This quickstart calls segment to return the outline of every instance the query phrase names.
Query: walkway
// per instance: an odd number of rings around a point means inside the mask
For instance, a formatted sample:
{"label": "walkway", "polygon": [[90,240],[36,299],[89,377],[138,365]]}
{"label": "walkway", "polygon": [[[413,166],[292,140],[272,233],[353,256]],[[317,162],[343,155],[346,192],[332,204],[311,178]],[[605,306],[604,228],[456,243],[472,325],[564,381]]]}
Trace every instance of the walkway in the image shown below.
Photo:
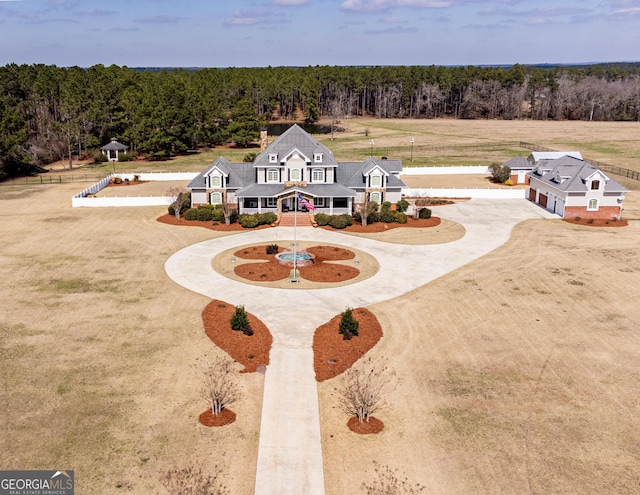
{"label": "walkway", "polygon": [[[512,228],[521,221],[532,218],[558,218],[525,200],[472,200],[433,209],[434,215],[461,223],[467,229],[463,239],[447,244],[416,246],[391,244],[321,229],[305,228],[297,230],[297,240],[346,245],[367,252],[376,258],[381,269],[372,277],[359,283],[326,289],[277,289],[254,286],[225,278],[212,269],[210,260],[222,252],[240,245],[274,241],[275,229],[259,230],[202,242],[183,249],[167,259],[165,270],[174,281],[195,292],[236,305],[242,305],[264,322],[273,334],[274,341],[265,378],[255,491],[256,495],[325,495],[317,388],[313,369],[312,340],[315,329],[349,306],[354,308],[366,306],[402,295],[462,266],[499,247],[509,239]],[[293,228],[277,227],[277,240],[293,239]]]}

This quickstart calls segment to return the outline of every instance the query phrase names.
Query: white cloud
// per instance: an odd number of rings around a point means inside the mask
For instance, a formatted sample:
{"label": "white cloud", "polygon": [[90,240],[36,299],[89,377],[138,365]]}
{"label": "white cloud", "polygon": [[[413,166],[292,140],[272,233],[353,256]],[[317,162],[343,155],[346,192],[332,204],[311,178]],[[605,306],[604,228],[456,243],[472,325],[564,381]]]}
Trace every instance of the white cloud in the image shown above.
{"label": "white cloud", "polygon": [[394,8],[445,8],[453,5],[453,0],[344,0],[340,7],[341,9],[346,10],[366,12],[371,12],[388,10]]}

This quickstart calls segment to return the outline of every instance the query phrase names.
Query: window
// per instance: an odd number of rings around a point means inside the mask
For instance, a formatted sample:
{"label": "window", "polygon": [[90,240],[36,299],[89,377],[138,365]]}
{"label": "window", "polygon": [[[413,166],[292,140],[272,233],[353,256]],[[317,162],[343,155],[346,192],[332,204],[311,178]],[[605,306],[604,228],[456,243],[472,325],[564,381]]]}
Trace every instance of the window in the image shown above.
{"label": "window", "polygon": [[376,202],[379,206],[382,202],[382,196],[380,192],[371,192],[370,195],[369,200],[372,202]]}
{"label": "window", "polygon": [[591,190],[599,190],[600,188],[600,181],[598,180],[592,180],[591,183]]}
{"label": "window", "polygon": [[337,208],[345,208],[348,206],[348,202],[347,198],[334,198],[333,203],[334,207]]}
{"label": "window", "polygon": [[220,175],[212,175],[210,178],[211,187],[214,188],[220,188],[222,183]]}
{"label": "window", "polygon": [[598,210],[599,205],[598,203],[598,199],[594,198],[595,199],[590,199],[589,201],[587,210],[591,211],[595,211]]}
{"label": "window", "polygon": [[276,154],[269,154],[269,163],[278,163],[278,155]]}
{"label": "window", "polygon": [[295,169],[290,169],[290,180],[293,181],[300,181],[301,179],[301,170],[298,168],[293,168]]}
{"label": "window", "polygon": [[314,153],[314,162],[316,163],[320,163],[322,162],[323,154],[321,153]]}
{"label": "window", "polygon": [[325,207],[325,198],[321,197],[319,198],[314,198],[313,202],[315,207]]}
{"label": "window", "polygon": [[277,198],[267,198],[266,201],[266,206],[272,208],[278,207],[277,206]]}
{"label": "window", "polygon": [[267,172],[267,182],[270,183],[279,182],[279,170],[277,169],[268,169]]}
{"label": "window", "polygon": [[222,194],[218,192],[215,192],[211,194],[211,204],[215,205],[218,204],[222,204]]}
{"label": "window", "polygon": [[257,208],[258,206],[258,199],[256,198],[245,198],[243,202],[243,206],[246,208]]}
{"label": "window", "polygon": [[370,183],[371,187],[381,187],[382,185],[382,177],[379,175],[372,175],[370,178]]}
{"label": "window", "polygon": [[326,170],[317,168],[312,170],[312,182],[325,182],[325,171]]}

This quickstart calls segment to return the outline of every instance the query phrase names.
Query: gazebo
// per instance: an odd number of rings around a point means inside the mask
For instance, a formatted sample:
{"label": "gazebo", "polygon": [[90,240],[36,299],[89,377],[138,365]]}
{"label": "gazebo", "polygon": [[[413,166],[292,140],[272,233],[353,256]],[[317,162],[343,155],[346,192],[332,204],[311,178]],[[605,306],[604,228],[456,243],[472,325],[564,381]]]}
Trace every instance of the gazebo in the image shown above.
{"label": "gazebo", "polygon": [[101,148],[102,153],[107,156],[108,160],[113,162],[118,161],[118,156],[119,152],[126,152],[129,148],[128,146],[118,142],[116,138],[111,138],[111,142]]}

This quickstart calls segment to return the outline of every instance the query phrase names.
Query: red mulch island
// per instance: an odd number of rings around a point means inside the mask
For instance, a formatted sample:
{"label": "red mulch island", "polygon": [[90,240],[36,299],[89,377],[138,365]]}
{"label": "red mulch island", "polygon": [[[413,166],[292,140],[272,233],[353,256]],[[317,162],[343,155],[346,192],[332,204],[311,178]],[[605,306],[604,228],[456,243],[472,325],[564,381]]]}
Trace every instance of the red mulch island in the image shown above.
{"label": "red mulch island", "polygon": [[[336,261],[354,259],[356,254],[351,251],[340,247],[330,246],[315,246],[305,250],[315,256],[315,263],[304,266],[299,266],[298,270],[302,278],[314,282],[326,283],[347,281],[358,276],[360,271],[355,267],[333,263],[325,263],[325,261]],[[280,264],[275,258],[275,254],[266,254],[266,245],[260,245],[240,249],[233,254],[237,257],[245,259],[268,260],[263,262],[241,264],[234,267],[234,273],[238,276],[252,281],[263,282],[282,280],[290,275],[292,267]],[[279,248],[278,252],[282,252],[283,248]]]}
{"label": "red mulch island", "polygon": [[202,425],[210,427],[215,426],[223,426],[235,422],[236,418],[236,414],[232,411],[228,409],[223,409],[219,415],[213,415],[211,409],[207,409],[206,411],[199,415],[199,420]]}
{"label": "red mulch island", "polygon": [[335,377],[347,370],[361,357],[374,347],[383,335],[381,327],[375,315],[365,308],[357,308],[352,311],[354,318],[359,322],[358,336],[345,341],[339,331],[339,326],[341,315],[336,316],[316,329],[313,340],[314,368],[316,379],[319,382]]}
{"label": "red mulch island", "polygon": [[376,434],[380,432],[384,427],[383,422],[376,418],[370,415],[369,421],[359,422],[358,418],[354,417],[350,418],[347,424],[350,430],[356,433],[361,434]]}
{"label": "red mulch island", "polygon": [[236,307],[219,300],[213,300],[205,308],[202,314],[205,332],[210,339],[219,347],[226,352],[235,360],[244,366],[243,372],[255,372],[259,366],[265,366],[269,364],[269,354],[273,339],[267,327],[253,315],[248,313],[249,322],[254,334],[250,337],[239,331],[232,330],[230,322]]}

